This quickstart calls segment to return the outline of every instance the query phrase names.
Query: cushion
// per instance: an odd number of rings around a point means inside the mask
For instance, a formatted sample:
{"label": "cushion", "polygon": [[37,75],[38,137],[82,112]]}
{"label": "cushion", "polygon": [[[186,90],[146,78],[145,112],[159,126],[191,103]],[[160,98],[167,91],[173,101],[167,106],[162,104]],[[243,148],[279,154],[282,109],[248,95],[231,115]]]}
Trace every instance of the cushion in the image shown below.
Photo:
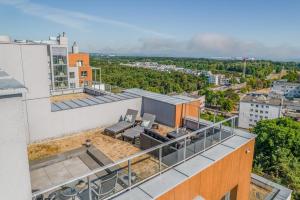
{"label": "cushion", "polygon": [[129,123],[132,123],[133,117],[132,115],[126,115],[125,118],[124,122],[125,121]]}
{"label": "cushion", "polygon": [[148,120],[143,120],[142,124],[140,125],[143,127],[148,127],[150,123],[150,121]]}

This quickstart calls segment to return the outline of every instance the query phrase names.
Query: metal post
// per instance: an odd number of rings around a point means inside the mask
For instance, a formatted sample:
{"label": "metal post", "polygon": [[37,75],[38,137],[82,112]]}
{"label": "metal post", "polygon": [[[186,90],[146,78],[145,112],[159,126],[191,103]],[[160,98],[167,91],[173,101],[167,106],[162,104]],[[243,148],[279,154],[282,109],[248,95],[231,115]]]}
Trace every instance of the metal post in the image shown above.
{"label": "metal post", "polygon": [[220,130],[219,141],[223,140],[222,139],[222,123],[220,123]]}
{"label": "metal post", "polygon": [[159,172],[161,175],[162,167],[162,147],[160,147],[159,150]]}
{"label": "metal post", "polygon": [[90,177],[87,177],[88,181],[88,190],[89,200],[92,200],[91,187]]}
{"label": "metal post", "polygon": [[184,145],[183,158],[184,162],[186,159],[186,146],[187,148],[186,141],[187,143],[186,138],[186,136],[184,139]]}
{"label": "metal post", "polygon": [[204,149],[202,150],[205,150],[206,146],[206,139],[207,129],[205,129],[204,132]]}
{"label": "metal post", "polygon": [[129,158],[128,163],[128,186],[131,191],[131,161]]}
{"label": "metal post", "polygon": [[231,135],[235,134],[234,133],[234,119],[236,118],[232,118],[231,121]]}

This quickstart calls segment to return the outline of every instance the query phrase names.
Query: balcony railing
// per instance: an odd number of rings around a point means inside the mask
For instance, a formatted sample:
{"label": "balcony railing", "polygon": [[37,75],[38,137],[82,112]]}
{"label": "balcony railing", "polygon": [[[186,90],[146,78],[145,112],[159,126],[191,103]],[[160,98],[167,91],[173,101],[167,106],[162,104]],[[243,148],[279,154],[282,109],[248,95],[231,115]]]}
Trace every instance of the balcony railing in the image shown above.
{"label": "balcony railing", "polygon": [[[235,127],[237,115],[232,117],[219,122],[189,133],[180,137],[145,150],[123,159],[119,160],[114,163],[95,169],[88,173],[66,181],[53,187],[35,192],[32,194],[33,200],[46,199],[65,199],[59,196],[71,196],[75,199],[82,199],[86,200],[111,198],[125,191],[131,190],[134,187],[162,173],[175,166],[188,160],[189,159],[198,155],[229,138],[235,135]],[[225,126],[224,124],[229,122],[231,126]]]}

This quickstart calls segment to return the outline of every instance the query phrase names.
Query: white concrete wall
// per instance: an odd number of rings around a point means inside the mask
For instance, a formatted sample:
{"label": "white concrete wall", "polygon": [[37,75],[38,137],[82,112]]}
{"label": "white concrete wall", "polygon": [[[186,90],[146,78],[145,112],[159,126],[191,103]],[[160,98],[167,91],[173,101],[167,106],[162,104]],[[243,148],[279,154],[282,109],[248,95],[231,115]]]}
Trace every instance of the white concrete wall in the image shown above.
{"label": "white concrete wall", "polygon": [[[68,67],[69,77],[69,88],[71,83],[75,83],[75,87],[78,88],[79,86],[79,71],[78,67]],[[74,78],[71,78],[70,76],[70,72],[74,72]]]}
{"label": "white concrete wall", "polygon": [[28,91],[25,97],[26,99],[30,99],[39,98],[49,97],[49,77],[48,73],[49,69],[49,59],[46,45],[38,45],[4,44],[0,44],[0,66],[9,74],[21,83],[27,87]]}
{"label": "white concrete wall", "polygon": [[134,109],[139,111],[140,114],[142,99],[137,97],[136,99],[132,99],[109,103],[79,108],[68,110],[53,112],[51,112],[50,104],[49,99],[38,99],[27,101],[28,121],[29,132],[30,142],[51,138],[60,137],[69,134],[98,127],[104,128],[110,125],[116,123],[123,114],[123,117],[128,109]]}
{"label": "white concrete wall", "polygon": [[0,136],[0,199],[7,200],[31,200],[31,189],[27,151],[24,122],[22,105],[23,105],[21,96],[12,98],[0,99],[0,129],[1,127]]}
{"label": "white concrete wall", "polygon": [[39,140],[57,137],[76,132],[97,127],[105,127],[118,121],[121,115],[124,115],[129,108],[135,109],[140,111],[141,107],[141,98],[109,103],[63,111],[51,112],[49,84],[49,65],[50,59],[48,53],[47,45],[13,44],[0,44],[0,67],[4,68],[4,70],[23,84],[24,84],[28,91],[24,98],[25,110],[25,118],[24,120],[26,127],[24,131],[28,143]]}

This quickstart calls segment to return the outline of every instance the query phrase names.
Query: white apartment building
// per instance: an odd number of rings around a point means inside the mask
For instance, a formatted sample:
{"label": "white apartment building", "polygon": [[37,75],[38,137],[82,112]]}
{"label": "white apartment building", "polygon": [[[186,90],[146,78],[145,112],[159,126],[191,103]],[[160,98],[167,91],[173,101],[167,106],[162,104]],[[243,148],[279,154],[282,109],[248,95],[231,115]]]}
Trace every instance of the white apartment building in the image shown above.
{"label": "white apartment building", "polygon": [[274,119],[282,116],[282,100],[279,98],[271,98],[264,94],[247,94],[245,97],[240,100],[239,111],[239,119],[238,126],[242,128],[246,128],[247,129],[255,126],[258,121],[265,119]]}
{"label": "white apartment building", "polygon": [[225,77],[225,75],[221,74],[212,74],[212,72],[210,71],[202,71],[201,73],[205,75],[207,77],[209,85],[210,84],[212,84],[217,86],[220,85],[229,85],[230,83],[230,79]]}
{"label": "white apartment building", "polygon": [[300,96],[300,83],[293,83],[289,82],[285,79],[281,80],[275,81],[272,83],[271,92],[273,95],[277,95],[284,96],[288,98],[299,98]]}

